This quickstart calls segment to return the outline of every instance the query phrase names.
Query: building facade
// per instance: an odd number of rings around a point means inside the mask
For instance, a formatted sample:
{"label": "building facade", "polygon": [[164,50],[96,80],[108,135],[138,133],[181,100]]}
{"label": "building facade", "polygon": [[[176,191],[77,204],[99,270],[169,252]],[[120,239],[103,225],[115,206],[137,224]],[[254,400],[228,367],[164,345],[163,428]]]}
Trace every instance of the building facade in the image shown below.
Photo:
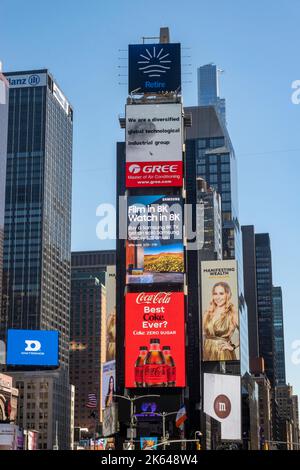
{"label": "building facade", "polygon": [[209,64],[201,66],[197,69],[198,87],[198,106],[215,106],[216,109],[224,123],[226,122],[226,100],[220,97],[219,76],[222,71],[214,64]]}
{"label": "building facade", "polygon": [[241,354],[240,367],[241,375],[249,370],[248,325],[247,307],[244,298],[242,240],[238,212],[237,177],[236,159],[233,147],[225,125],[213,106],[185,108],[185,113],[191,116],[192,125],[186,131],[186,156],[187,162],[193,162],[194,166],[193,171],[195,175],[206,181],[207,185],[217,191],[221,195],[222,218],[222,259],[236,259],[238,264],[238,278],[240,313],[240,350]]}
{"label": "building facade", "polygon": [[263,357],[265,365],[265,371],[273,387],[274,384],[274,366],[275,362],[274,339],[273,299],[273,295],[272,290],[273,286],[272,281],[272,264],[270,238],[268,233],[263,234],[255,234],[256,266],[257,292],[258,325],[259,343],[259,356]]}
{"label": "building facade", "polygon": [[248,310],[248,325],[249,347],[249,355],[250,361],[255,358],[259,357],[258,321],[257,302],[257,290],[256,267],[256,260],[255,239],[254,226],[242,226],[243,259],[244,267],[244,282],[245,298]]}
{"label": "building facade", "polygon": [[6,162],[7,156],[7,140],[8,118],[9,85],[7,80],[3,74],[1,68],[1,61],[0,64],[0,319],[1,317],[1,309],[2,287],[3,258],[4,223],[5,195]]}
{"label": "building facade", "polygon": [[[9,103],[5,215],[4,244],[4,271],[2,312],[0,325],[1,337],[5,339],[7,328],[55,330],[59,331],[60,343],[60,368],[53,379],[50,389],[54,394],[48,401],[52,404],[47,413],[53,413],[51,422],[57,422],[58,445],[60,449],[69,448],[69,418],[65,420],[55,413],[66,399],[66,412],[70,398],[70,390],[68,382],[69,348],[71,245],[71,201],[73,109],[47,69],[5,73],[10,86]],[[54,429],[52,425],[47,428],[47,433],[39,434],[39,448],[46,449],[54,443]],[[18,373],[18,384],[26,383],[31,380],[31,372],[24,372],[23,380]],[[59,395],[53,392],[56,386],[60,389],[60,403],[55,402]]]}
{"label": "building facade", "polygon": [[275,358],[274,377],[274,381],[275,385],[285,385],[286,383],[285,361],[284,338],[283,308],[282,293],[281,287],[273,287],[272,291],[273,307],[273,318],[274,342]]}

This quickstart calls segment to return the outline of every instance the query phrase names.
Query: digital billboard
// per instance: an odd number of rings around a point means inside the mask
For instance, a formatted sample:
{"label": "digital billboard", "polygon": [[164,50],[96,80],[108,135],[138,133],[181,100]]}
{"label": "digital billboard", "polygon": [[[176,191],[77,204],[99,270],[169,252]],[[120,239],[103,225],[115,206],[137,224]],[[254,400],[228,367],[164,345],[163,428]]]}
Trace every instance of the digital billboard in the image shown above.
{"label": "digital billboard", "polygon": [[239,336],[239,311],[238,296],[237,263],[235,260],[229,260],[219,261],[202,261],[201,266],[202,306],[202,361],[234,361],[240,359]]}
{"label": "digital billboard", "polygon": [[179,92],[181,88],[181,52],[179,43],[160,43],[156,44],[147,44],[129,45],[128,53],[129,63],[129,86],[128,90],[129,94],[133,92],[138,93],[156,93],[176,91]]}
{"label": "digital billboard", "polygon": [[127,200],[127,225],[128,229],[127,233],[126,252],[126,280],[127,284],[146,283],[183,283],[184,279],[184,258],[183,235],[183,209],[182,198],[178,196],[152,195],[150,196],[130,196]]}
{"label": "digital billboard", "polygon": [[25,330],[9,329],[7,333],[7,365],[22,366],[58,366],[59,364],[58,353],[59,349],[58,342],[59,337],[57,331],[35,330]]}
{"label": "digital billboard", "polygon": [[114,396],[113,396],[116,392],[116,384],[115,386],[116,381],[115,372],[116,364],[115,360],[102,364],[102,410],[110,406],[116,401]]}
{"label": "digital billboard", "polygon": [[240,376],[227,375],[223,374],[210,374],[204,373],[204,412],[217,420],[221,422],[221,439],[226,440],[241,440],[241,381]]}
{"label": "digital billboard", "polygon": [[126,187],[169,186],[182,186],[183,165],[182,160],[183,139],[182,132],[183,127],[182,122],[182,104],[172,104],[144,105],[126,105]]}
{"label": "digital billboard", "polygon": [[125,386],[129,388],[158,387],[185,387],[185,339],[184,316],[184,294],[180,292],[142,292],[140,293],[127,293],[125,299]]}
{"label": "digital billboard", "polygon": [[102,362],[106,362],[113,361],[115,358],[116,329],[116,266],[107,266],[105,279],[106,297],[106,307],[105,305],[106,314],[102,325],[100,326],[104,328],[103,342],[105,346]]}
{"label": "digital billboard", "polygon": [[117,409],[117,405],[118,404],[114,403],[109,406],[105,408],[103,412],[102,425],[102,435],[105,437],[110,436],[118,432],[118,420]]}
{"label": "digital billboard", "polygon": [[153,446],[157,445],[158,443],[158,437],[141,437],[140,440],[140,446],[141,450],[154,450]]}

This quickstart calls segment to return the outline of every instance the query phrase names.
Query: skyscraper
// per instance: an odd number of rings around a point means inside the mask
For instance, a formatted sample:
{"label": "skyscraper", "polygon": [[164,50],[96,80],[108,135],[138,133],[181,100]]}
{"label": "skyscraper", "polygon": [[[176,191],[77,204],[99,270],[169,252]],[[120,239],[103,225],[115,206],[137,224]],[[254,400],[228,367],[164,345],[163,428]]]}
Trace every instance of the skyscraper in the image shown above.
{"label": "skyscraper", "polygon": [[[95,418],[100,421],[101,405],[101,351],[105,348],[106,334],[103,339],[102,332],[105,328],[106,314],[106,269],[108,265],[115,265],[115,250],[107,251],[79,252],[72,252],[71,303],[70,344],[70,382],[75,385],[76,390],[75,397],[75,427],[88,428],[93,436],[95,425]],[[94,394],[96,399],[94,408],[87,407],[89,394]],[[93,411],[97,413],[95,417],[91,416]]]}
{"label": "skyscraper", "polygon": [[282,295],[282,291],[281,287],[273,287],[272,291],[273,297],[273,319],[274,341],[275,358],[274,379],[275,385],[285,385],[286,383],[285,363],[284,340],[283,308]]}
{"label": "skyscraper", "polygon": [[257,292],[258,324],[259,342],[259,355],[264,358],[266,373],[270,381],[272,386],[274,386],[274,366],[275,362],[274,347],[274,331],[273,308],[272,275],[272,264],[270,238],[268,233],[255,234],[256,264]]}
{"label": "skyscraper", "polygon": [[186,130],[186,156],[187,162],[193,162],[194,166],[192,174],[205,180],[209,186],[217,191],[221,195],[222,219],[222,233],[223,259],[236,259],[238,263],[238,276],[240,308],[240,336],[241,374],[249,370],[248,329],[247,307],[244,298],[243,271],[242,242],[238,211],[237,178],[236,157],[226,126],[214,106],[185,107],[185,113],[191,115],[193,125]]}
{"label": "skyscraper", "polygon": [[7,136],[8,114],[8,99],[9,97],[8,82],[2,73],[1,66],[1,61],[0,63],[0,319],[1,317],[1,308],[2,286],[3,253],[4,224],[5,191],[6,164],[7,144]]}
{"label": "skyscraper", "polygon": [[[26,401],[29,392],[36,408],[30,414],[31,425],[38,429],[40,424],[45,431],[39,434],[39,448],[51,448],[56,442],[60,449],[69,447],[70,436],[68,411],[70,403],[70,389],[68,380],[69,348],[71,241],[71,198],[73,109],[47,69],[5,73],[10,85],[5,215],[4,254],[3,309],[1,320],[1,336],[5,337],[7,328],[58,330],[60,334],[60,369],[54,373],[47,372],[48,378],[45,384],[42,373],[34,373],[33,384],[30,372],[16,373],[15,378],[21,390],[20,423],[27,428],[27,419],[26,406],[22,407],[22,400]],[[47,388],[47,396],[43,401],[43,409],[37,409],[39,405],[39,395],[42,385]],[[39,422],[46,409],[48,424]]]}
{"label": "skyscraper", "polygon": [[198,106],[214,106],[224,122],[226,122],[226,102],[224,98],[220,98],[219,93],[219,75],[222,71],[214,64],[210,64],[204,65],[197,69],[198,87]]}
{"label": "skyscraper", "polygon": [[252,359],[259,357],[258,323],[257,300],[257,290],[256,267],[256,258],[255,239],[254,226],[242,226],[243,255],[244,269],[244,278],[245,298],[248,309],[248,324],[249,346],[249,350],[250,364]]}

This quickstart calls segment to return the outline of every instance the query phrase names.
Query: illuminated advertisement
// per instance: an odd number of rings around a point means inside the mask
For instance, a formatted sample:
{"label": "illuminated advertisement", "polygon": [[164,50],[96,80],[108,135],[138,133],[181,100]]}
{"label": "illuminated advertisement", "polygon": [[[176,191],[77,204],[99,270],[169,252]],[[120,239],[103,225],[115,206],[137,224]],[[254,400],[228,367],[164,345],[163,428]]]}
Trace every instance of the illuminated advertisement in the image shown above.
{"label": "illuminated advertisement", "polygon": [[58,331],[26,330],[19,330],[9,329],[7,335],[7,365],[28,365],[51,366],[59,366],[58,355]]}
{"label": "illuminated advertisement", "polygon": [[102,364],[102,409],[111,406],[115,401],[115,397],[113,396],[116,392],[115,381],[116,381],[115,376],[115,360]]}
{"label": "illuminated advertisement", "polygon": [[104,337],[104,344],[106,345],[104,358],[103,358],[102,362],[107,362],[111,361],[115,359],[116,328],[116,266],[107,266],[105,281],[106,295],[106,316],[103,323],[103,327],[105,328]]}
{"label": "illuminated advertisement", "polygon": [[143,292],[141,293],[130,293],[126,295],[125,340],[125,362],[126,366],[125,377],[125,386],[129,388],[158,387],[185,387],[185,342],[184,319],[184,294],[180,292]]}
{"label": "illuminated advertisement", "polygon": [[129,93],[155,93],[176,91],[179,92],[181,88],[181,55],[179,43],[160,43],[156,44],[147,44],[129,45],[128,53],[129,63]]}
{"label": "illuminated advertisement", "polygon": [[239,314],[238,293],[237,270],[237,263],[234,259],[224,261],[206,261],[201,263],[202,304],[202,321],[203,361],[234,361],[240,359],[239,336]]}
{"label": "illuminated advertisement", "polygon": [[227,375],[223,374],[208,374],[204,373],[204,412],[220,422],[221,422],[221,439],[226,440],[241,440],[241,381],[240,376]]}
{"label": "illuminated advertisement", "polygon": [[183,169],[182,156],[182,104],[161,104],[157,105],[126,105],[126,187],[165,186],[182,186],[182,173]]}
{"label": "illuminated advertisement", "polygon": [[158,444],[158,437],[141,437],[140,440],[140,446],[141,450],[154,450],[153,447],[154,446]]}
{"label": "illuminated advertisement", "polygon": [[114,403],[109,406],[105,408],[103,412],[102,427],[102,435],[105,437],[110,436],[116,433],[117,433],[118,422],[117,409],[117,405],[118,404]]}
{"label": "illuminated advertisement", "polygon": [[184,277],[184,257],[183,236],[182,232],[183,228],[183,211],[182,198],[178,196],[153,195],[151,196],[132,196],[128,197],[127,213],[128,219],[128,227],[126,247],[126,280],[127,284],[146,283],[183,283]]}

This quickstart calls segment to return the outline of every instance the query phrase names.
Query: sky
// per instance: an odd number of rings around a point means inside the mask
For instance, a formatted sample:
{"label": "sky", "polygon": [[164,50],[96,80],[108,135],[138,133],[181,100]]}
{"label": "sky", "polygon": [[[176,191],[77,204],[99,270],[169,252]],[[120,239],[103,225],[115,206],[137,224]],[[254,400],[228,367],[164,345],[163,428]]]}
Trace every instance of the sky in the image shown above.
{"label": "sky", "polygon": [[96,226],[100,219],[96,214],[97,207],[104,203],[114,204],[116,164],[115,153],[116,142],[124,139],[124,131],[119,128],[118,115],[123,114],[127,95],[126,62],[128,44],[141,43],[142,37],[157,36],[161,26],[169,26],[172,42],[182,42],[183,99],[186,106],[197,105],[196,68],[201,65],[214,62],[224,70],[221,79],[221,96],[226,98],[228,127],[238,161],[239,210],[241,224],[254,225],[257,233],[268,232],[271,238],[273,270],[273,284],[282,286],[284,307],[287,381],[294,385],[294,391],[300,395],[300,353],[293,349],[294,344],[300,352],[300,248],[300,198],[299,194],[300,154],[300,106],[292,102],[292,82],[300,80],[299,47],[299,1],[275,2],[271,0],[225,0],[153,0],[149,3],[144,0],[90,0],[86,2],[71,0],[45,2],[38,0],[1,0],[0,55],[4,71],[10,71],[48,68],[74,108],[72,246],[72,250],[100,250],[114,247],[114,241],[97,239]]}

